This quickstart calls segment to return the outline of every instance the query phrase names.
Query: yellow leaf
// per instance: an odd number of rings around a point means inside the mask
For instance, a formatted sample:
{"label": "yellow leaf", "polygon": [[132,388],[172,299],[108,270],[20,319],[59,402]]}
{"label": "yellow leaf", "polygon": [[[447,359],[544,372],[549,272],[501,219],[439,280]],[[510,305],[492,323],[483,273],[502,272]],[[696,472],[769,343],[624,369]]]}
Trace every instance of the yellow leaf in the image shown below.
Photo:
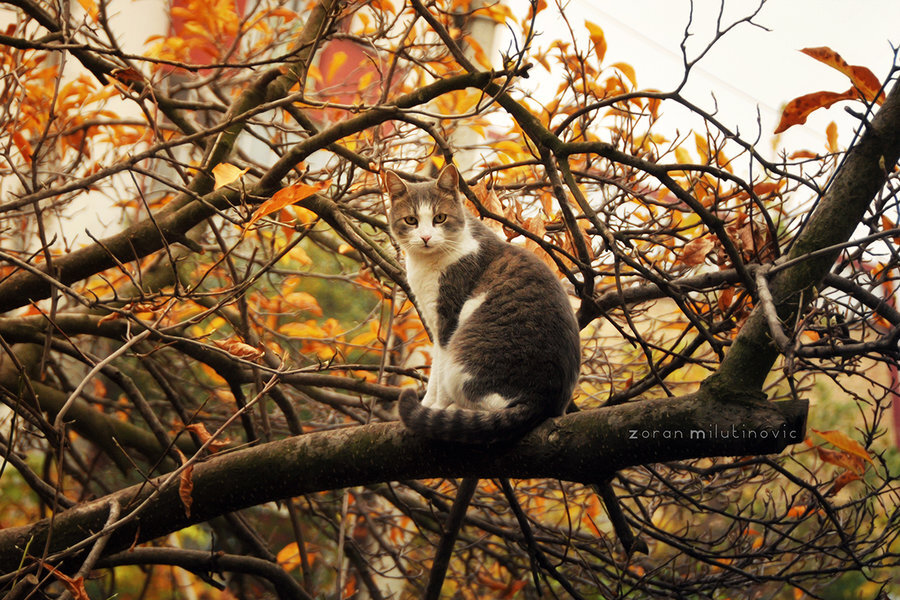
{"label": "yellow leaf", "polygon": [[318,219],[318,215],[314,212],[304,207],[300,206],[293,206],[292,209],[297,220],[302,224],[307,225],[313,222]]}
{"label": "yellow leaf", "polygon": [[215,166],[212,171],[215,180],[214,189],[216,190],[230,184],[237,180],[248,171],[248,168],[240,169],[233,165],[226,163],[222,163]]}
{"label": "yellow leaf", "polygon": [[350,345],[357,346],[366,346],[377,340],[378,336],[376,332],[371,331],[367,331],[355,337],[350,341]]}
{"label": "yellow leaf", "polygon": [[838,138],[838,129],[836,124],[833,120],[826,128],[827,144],[827,149],[833,153],[838,151],[838,145],[837,147]]}
{"label": "yellow leaf", "polygon": [[96,22],[99,11],[97,4],[95,0],[77,0],[81,6],[90,17]]}
{"label": "yellow leaf", "polygon": [[292,292],[285,295],[284,300],[294,308],[298,310],[304,310],[318,316],[322,316],[322,310],[317,301],[312,295],[306,292]]}
{"label": "yellow leaf", "polygon": [[687,150],[680,146],[675,149],[675,157],[679,164],[690,164],[692,161],[690,154]]}
{"label": "yellow leaf", "polygon": [[492,145],[493,148],[505,154],[515,161],[523,158],[524,150],[521,144],[508,140],[504,140],[493,144]]}
{"label": "yellow leaf", "polygon": [[313,262],[303,247],[298,245],[291,250],[288,255],[288,258],[297,262],[302,265],[309,265]]}
{"label": "yellow leaf", "polygon": [[327,77],[329,81],[333,80],[338,70],[346,61],[348,57],[347,53],[343,51],[337,51],[333,55],[328,68]]}
{"label": "yellow leaf", "polygon": [[466,43],[474,54],[475,59],[483,68],[490,70],[493,66],[486,52],[479,42],[473,36],[465,36],[464,39]]}
{"label": "yellow leaf", "polygon": [[622,62],[618,62],[611,65],[610,66],[620,71],[630,82],[632,86],[637,87],[636,74],[634,68],[630,65],[626,63]]}
{"label": "yellow leaf", "polygon": [[282,548],[278,553],[276,557],[276,561],[284,570],[289,571],[298,568],[301,564],[301,559],[298,544],[295,542],[291,542]]}
{"label": "yellow leaf", "polygon": [[707,140],[705,137],[695,132],[695,145],[699,154],[703,160],[708,160],[710,156],[710,152]]}
{"label": "yellow leaf", "polygon": [[330,180],[314,185],[309,185],[300,183],[289,186],[278,191],[268,200],[262,203],[254,213],[249,223],[251,225],[261,218],[307,198],[330,185]]}
{"label": "yellow leaf", "polygon": [[607,44],[603,30],[598,25],[586,20],[585,22],[585,26],[588,30],[590,39],[593,45],[595,54],[597,55],[598,62],[602,63],[604,57],[607,49]]}
{"label": "yellow leaf", "polygon": [[314,323],[316,321],[308,321],[306,322],[292,322],[284,324],[278,328],[279,333],[292,337],[299,338],[313,338],[320,339],[327,336],[327,332]]}

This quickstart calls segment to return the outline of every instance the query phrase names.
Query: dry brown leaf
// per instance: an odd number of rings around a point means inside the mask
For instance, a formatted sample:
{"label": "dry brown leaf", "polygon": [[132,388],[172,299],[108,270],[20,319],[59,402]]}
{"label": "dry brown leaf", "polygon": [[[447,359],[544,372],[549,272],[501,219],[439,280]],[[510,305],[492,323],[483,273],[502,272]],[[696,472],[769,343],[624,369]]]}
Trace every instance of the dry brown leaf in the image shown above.
{"label": "dry brown leaf", "polygon": [[209,450],[214,453],[227,446],[231,441],[226,439],[217,440],[209,433],[204,424],[200,423],[192,423],[185,428],[194,433],[198,438],[202,444],[206,444]]}
{"label": "dry brown leaf", "polygon": [[708,235],[689,242],[683,247],[681,262],[688,266],[696,266],[705,262],[707,256],[715,247],[715,241]]}
{"label": "dry brown leaf", "polygon": [[[192,492],[194,486],[192,476],[194,465],[189,463],[180,474],[179,489],[179,496],[185,509],[185,516],[191,517],[192,497]],[[180,451],[176,450],[181,458],[183,463],[187,462],[186,458]]]}
{"label": "dry brown leaf", "polygon": [[238,340],[232,339],[226,340],[213,340],[212,343],[233,356],[250,361],[257,360],[265,354],[264,350],[256,348]]}
{"label": "dry brown leaf", "polygon": [[811,429],[817,434],[836,447],[847,453],[858,457],[874,465],[873,461],[867,450],[860,444],[843,433],[835,430],[822,431]]}

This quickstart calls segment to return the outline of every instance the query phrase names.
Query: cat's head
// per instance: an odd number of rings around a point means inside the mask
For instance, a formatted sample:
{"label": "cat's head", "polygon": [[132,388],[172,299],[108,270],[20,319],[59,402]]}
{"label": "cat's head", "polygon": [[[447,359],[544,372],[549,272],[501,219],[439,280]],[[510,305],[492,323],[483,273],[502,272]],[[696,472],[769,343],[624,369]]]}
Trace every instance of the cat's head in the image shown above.
{"label": "cat's head", "polygon": [[436,180],[422,183],[406,183],[393,171],[385,171],[384,183],[391,200],[389,215],[391,231],[404,252],[422,254],[450,253],[457,248],[465,229],[465,211],[459,193],[459,174],[454,165],[448,165],[440,173]]}

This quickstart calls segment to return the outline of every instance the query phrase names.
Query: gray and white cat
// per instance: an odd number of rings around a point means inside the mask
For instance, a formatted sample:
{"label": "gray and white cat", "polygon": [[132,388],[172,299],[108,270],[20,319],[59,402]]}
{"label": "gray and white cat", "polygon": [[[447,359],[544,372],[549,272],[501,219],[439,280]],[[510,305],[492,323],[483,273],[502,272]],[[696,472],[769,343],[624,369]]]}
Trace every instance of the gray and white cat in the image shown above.
{"label": "gray and white cat", "polygon": [[399,398],[399,414],[407,429],[430,438],[468,443],[488,443],[519,438],[547,418],[563,414],[569,402],[581,368],[579,330],[566,294],[552,271],[530,252],[502,240],[463,206],[456,167],[446,166],[434,182],[406,183],[390,170],[385,173],[385,184],[391,200],[389,219],[392,232],[405,254],[407,277],[422,318],[434,337],[433,361],[426,393],[420,405],[414,389],[406,388]]}

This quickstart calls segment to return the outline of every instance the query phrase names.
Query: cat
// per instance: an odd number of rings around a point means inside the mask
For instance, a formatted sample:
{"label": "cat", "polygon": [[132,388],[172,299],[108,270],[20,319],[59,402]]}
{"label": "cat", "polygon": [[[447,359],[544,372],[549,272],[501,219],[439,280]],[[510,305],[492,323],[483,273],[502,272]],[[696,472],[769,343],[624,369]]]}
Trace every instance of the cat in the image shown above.
{"label": "cat", "polygon": [[422,183],[406,183],[393,171],[385,171],[384,182],[390,199],[389,222],[392,234],[405,254],[407,278],[422,318],[433,338],[432,367],[425,395],[420,404],[414,388],[403,389],[399,399],[399,414],[406,428],[425,437],[452,442],[486,444],[517,439],[548,418],[565,413],[580,371],[580,336],[575,316],[566,294],[553,272],[533,254],[501,239],[464,206],[459,188],[459,173],[453,164],[443,168],[436,180]]}

